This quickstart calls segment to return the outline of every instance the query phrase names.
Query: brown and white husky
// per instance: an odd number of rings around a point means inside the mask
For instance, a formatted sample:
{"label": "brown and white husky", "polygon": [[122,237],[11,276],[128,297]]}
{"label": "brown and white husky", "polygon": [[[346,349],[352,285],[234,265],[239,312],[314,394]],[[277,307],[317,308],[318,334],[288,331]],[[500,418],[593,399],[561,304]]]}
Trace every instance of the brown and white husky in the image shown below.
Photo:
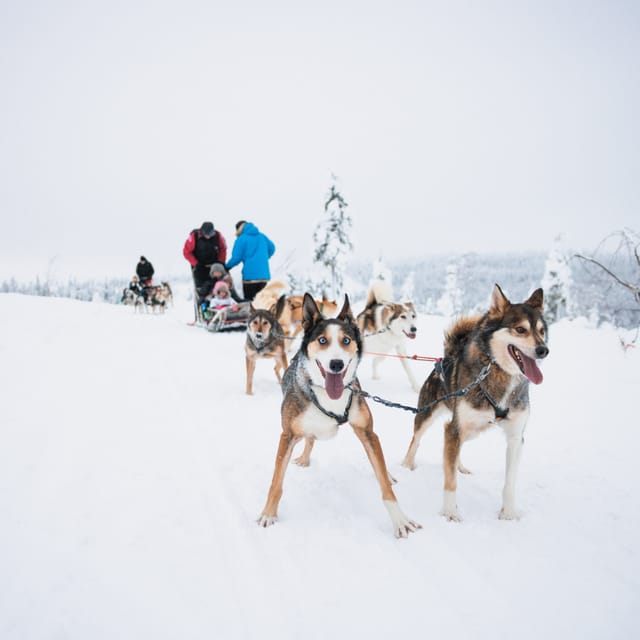
{"label": "brown and white husky", "polygon": [[460,463],[460,449],[464,442],[495,425],[502,427],[507,440],[506,468],[502,507],[499,518],[516,519],[515,489],[517,472],[523,444],[523,434],[529,415],[529,383],[541,384],[543,377],[536,361],[548,356],[547,325],[543,317],[543,290],[538,288],[524,303],[512,304],[496,283],[492,293],[491,306],[488,312],[480,317],[464,318],[455,322],[446,334],[444,356],[441,366],[434,368],[422,387],[417,407],[425,409],[415,416],[413,437],[402,465],[415,469],[415,458],[421,437],[437,415],[448,409],[453,415],[445,425],[443,514],[448,520],[461,520],[456,504],[457,470],[468,472]]}
{"label": "brown and white husky", "polygon": [[283,331],[279,323],[279,319],[285,306],[286,297],[282,295],[278,301],[268,309],[257,309],[250,305],[250,313],[247,324],[245,347],[246,373],[246,395],[253,395],[253,379],[257,360],[263,358],[275,358],[274,371],[279,384],[282,379],[281,374],[287,367],[287,359],[283,336]]}
{"label": "brown and white husky", "polygon": [[384,281],[374,280],[369,288],[365,308],[357,317],[357,322],[363,337],[365,348],[365,354],[372,354],[372,379],[379,379],[379,367],[385,355],[393,350],[400,357],[400,361],[410,384],[413,390],[418,392],[420,388],[407,357],[407,340],[415,340],[417,331],[416,324],[416,311],[412,301],[392,302],[392,293],[390,288]]}
{"label": "brown and white husky", "polygon": [[327,439],[336,435],[341,425],[348,422],[363,445],[381,489],[384,504],[389,512],[395,537],[406,537],[420,526],[402,512],[395,497],[379,440],[373,429],[372,415],[364,398],[356,392],[360,389],[355,374],[362,355],[362,341],[346,296],[342,309],[336,318],[324,318],[312,296],[306,293],[303,302],[303,336],[301,346],[283,377],[283,400],[281,408],[282,431],[277,452],[274,472],[265,507],[257,522],[264,528],[277,522],[278,506],[282,495],[284,475],[295,445],[301,440],[306,440],[305,452],[296,462],[307,467],[313,442],[317,439]]}

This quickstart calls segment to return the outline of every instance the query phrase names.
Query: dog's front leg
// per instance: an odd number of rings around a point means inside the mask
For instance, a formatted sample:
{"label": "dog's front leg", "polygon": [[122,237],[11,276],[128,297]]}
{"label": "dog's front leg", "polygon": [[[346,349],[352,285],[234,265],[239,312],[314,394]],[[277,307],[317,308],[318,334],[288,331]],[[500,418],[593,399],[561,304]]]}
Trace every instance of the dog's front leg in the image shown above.
{"label": "dog's front leg", "polygon": [[252,390],[253,378],[256,364],[256,360],[247,356],[246,359],[246,395],[251,395],[253,394]]}
{"label": "dog's front leg", "polygon": [[297,458],[293,460],[298,466],[307,467],[310,465],[310,458],[313,447],[315,442],[315,438],[311,437],[306,438],[303,453]]}
{"label": "dog's front leg", "polygon": [[517,514],[515,504],[515,491],[517,475],[520,460],[523,446],[523,441],[522,430],[519,430],[515,433],[507,435],[505,482],[503,490],[503,501],[502,508],[499,515],[500,519],[508,520],[517,519]]}
{"label": "dog's front leg", "polygon": [[382,491],[383,502],[391,518],[395,537],[400,538],[408,537],[409,533],[414,532],[422,526],[405,515],[400,508],[391,486],[391,477],[387,470],[381,445],[378,437],[370,426],[366,427],[360,427],[352,424],[354,431],[364,447]]}
{"label": "dog's front leg", "polygon": [[372,365],[372,380],[380,380],[379,367],[383,360],[383,358],[378,356],[373,356]]}
{"label": "dog's front leg", "polygon": [[443,461],[444,473],[444,490],[442,515],[446,517],[449,521],[460,521],[461,519],[457,509],[456,497],[457,487],[457,477],[456,473],[459,462],[459,458],[461,443],[457,422],[453,420],[445,424],[445,436]]}
{"label": "dog's front leg", "polygon": [[283,482],[285,473],[295,445],[300,439],[300,437],[296,437],[289,431],[283,431],[280,438],[275,464],[274,472],[265,507],[257,521],[259,525],[265,528],[274,524],[277,520],[277,511],[283,490]]}
{"label": "dog's front leg", "polygon": [[412,388],[415,392],[419,393],[421,389],[421,385],[417,381],[414,375],[410,362],[408,361],[406,348],[402,345],[399,345],[396,349],[397,354],[402,357],[400,360]]}
{"label": "dog's front leg", "polygon": [[285,371],[288,365],[286,355],[283,350],[282,356],[276,358],[274,369],[278,382],[278,383],[282,383],[281,371]]}

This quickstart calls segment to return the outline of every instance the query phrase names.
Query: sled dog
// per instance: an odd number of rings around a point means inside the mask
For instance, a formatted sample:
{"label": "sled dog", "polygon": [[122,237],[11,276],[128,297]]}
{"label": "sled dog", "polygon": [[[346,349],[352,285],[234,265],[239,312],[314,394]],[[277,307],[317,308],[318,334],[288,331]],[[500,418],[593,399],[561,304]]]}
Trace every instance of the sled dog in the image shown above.
{"label": "sled dog", "polygon": [[[412,388],[417,392],[421,389],[407,359],[406,339],[414,340],[417,332],[416,323],[416,312],[412,302],[397,303],[391,301],[391,291],[382,280],[378,280],[373,283],[368,292],[365,310],[358,315],[357,322],[364,338],[365,351],[374,354],[386,354],[394,350],[397,355],[401,356],[400,360]],[[372,355],[372,379],[379,379],[379,364],[385,357],[381,355]]]}
{"label": "sled dog", "polygon": [[286,283],[279,280],[271,280],[255,295],[252,305],[257,309],[270,309],[279,300],[280,296],[288,292],[289,291],[289,287]]}
{"label": "sled dog", "polygon": [[247,326],[245,346],[246,364],[246,395],[253,395],[253,379],[257,358],[275,358],[274,370],[279,384],[281,380],[281,372],[287,368],[287,361],[282,330],[278,320],[285,305],[285,297],[283,294],[276,303],[269,310],[250,307],[250,312],[247,322]]}
{"label": "sled dog", "polygon": [[[287,304],[282,315],[281,323],[286,334],[291,338],[297,337],[302,331],[302,310],[304,297],[301,295],[295,295],[287,297]],[[327,317],[335,315],[337,311],[337,302],[328,300],[324,297],[320,300],[315,300],[317,306],[322,315]]]}
{"label": "sled dog", "polygon": [[303,302],[303,336],[301,345],[284,376],[282,385],[283,397],[281,408],[282,433],[280,437],[273,476],[265,507],[258,519],[259,526],[266,527],[275,523],[283,486],[284,475],[295,445],[302,439],[306,440],[305,452],[297,463],[307,466],[314,439],[327,439],[337,434],[340,425],[348,422],[363,445],[381,489],[384,503],[389,513],[396,537],[406,537],[420,526],[402,513],[395,497],[379,440],[373,429],[372,415],[363,397],[354,391],[359,389],[356,372],[362,353],[362,341],[347,298],[337,318],[324,318],[312,296],[306,293]]}
{"label": "sled dog", "polygon": [[123,304],[127,306],[132,306],[136,312],[142,312],[145,308],[145,302],[143,294],[140,292],[128,288],[124,289],[122,299]]}
{"label": "sled dog", "polygon": [[[541,384],[543,377],[536,361],[548,356],[547,325],[543,317],[543,290],[538,288],[524,303],[511,304],[497,283],[493,289],[490,310],[480,317],[463,318],[454,323],[445,336],[444,357],[439,367],[434,368],[422,387],[417,407],[425,409],[414,418],[414,433],[403,466],[415,469],[415,458],[421,437],[437,415],[448,409],[452,414],[445,426],[443,515],[450,521],[460,521],[456,500],[457,478],[456,469],[469,473],[460,463],[460,450],[463,443],[494,425],[502,426],[507,440],[505,480],[499,517],[507,520],[517,518],[515,499],[516,476],[523,443],[523,434],[529,415],[529,383]],[[468,389],[466,392],[438,403],[444,396]]]}

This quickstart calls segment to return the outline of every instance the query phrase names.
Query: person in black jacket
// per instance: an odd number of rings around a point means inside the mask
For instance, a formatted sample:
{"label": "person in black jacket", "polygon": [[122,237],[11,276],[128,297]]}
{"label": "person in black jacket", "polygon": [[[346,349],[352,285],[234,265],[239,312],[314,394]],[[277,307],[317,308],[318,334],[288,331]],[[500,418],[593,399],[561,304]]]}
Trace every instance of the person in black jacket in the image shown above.
{"label": "person in black jacket", "polygon": [[210,292],[214,283],[210,273],[211,266],[216,263],[225,263],[226,259],[227,247],[225,239],[219,231],[215,230],[213,223],[209,222],[204,222],[199,229],[194,229],[189,235],[184,245],[183,252],[184,257],[191,265],[195,288],[201,300]]}
{"label": "person in black jacket", "polygon": [[152,280],[154,273],[154,268],[152,264],[142,255],[136,267],[136,273],[140,281],[140,284],[144,287],[150,286],[152,284]]}

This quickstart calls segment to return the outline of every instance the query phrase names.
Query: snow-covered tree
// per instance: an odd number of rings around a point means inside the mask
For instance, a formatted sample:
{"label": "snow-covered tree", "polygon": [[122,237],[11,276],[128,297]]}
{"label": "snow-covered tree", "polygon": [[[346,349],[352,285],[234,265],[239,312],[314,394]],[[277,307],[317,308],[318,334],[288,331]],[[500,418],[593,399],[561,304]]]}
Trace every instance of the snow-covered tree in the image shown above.
{"label": "snow-covered tree", "polygon": [[383,285],[379,290],[387,292],[389,299],[392,298],[393,285],[392,280],[392,271],[384,262],[381,257],[374,261],[372,268],[372,282],[382,283]]}
{"label": "snow-covered tree", "polygon": [[437,309],[439,313],[445,316],[450,317],[454,316],[462,312],[462,293],[459,286],[458,279],[458,264],[452,261],[447,267],[445,282],[445,289],[437,304]]}
{"label": "snow-covered tree", "polygon": [[412,269],[407,275],[402,285],[401,292],[401,299],[404,301],[414,301],[415,291],[415,273]]}
{"label": "snow-covered tree", "polygon": [[554,244],[546,260],[544,273],[541,284],[544,291],[544,311],[546,319],[550,322],[555,322],[564,317],[572,315],[572,302],[571,298],[572,276],[568,257],[565,250],[563,237],[560,235],[555,238]]}
{"label": "snow-covered tree", "polygon": [[315,244],[314,257],[314,262],[319,268],[320,274],[316,280],[317,293],[331,299],[337,299],[342,290],[344,281],[344,272],[348,255],[353,249],[353,245],[349,237],[352,221],[346,210],[347,204],[338,190],[335,177],[333,177],[333,183],[324,206],[324,213],[313,234],[313,239]]}

